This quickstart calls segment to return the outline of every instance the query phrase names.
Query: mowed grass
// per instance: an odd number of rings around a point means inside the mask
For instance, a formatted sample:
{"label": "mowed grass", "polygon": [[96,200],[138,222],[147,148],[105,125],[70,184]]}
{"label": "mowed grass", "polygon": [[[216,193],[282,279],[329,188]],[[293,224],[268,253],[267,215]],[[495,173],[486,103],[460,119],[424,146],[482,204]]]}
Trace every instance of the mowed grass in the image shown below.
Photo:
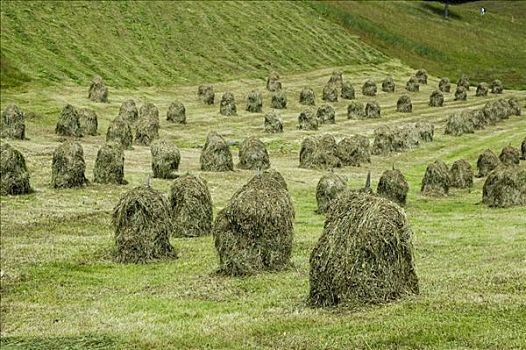
{"label": "mowed grass", "polygon": [[[475,97],[473,88],[466,102],[453,101],[453,94],[446,94],[445,108],[427,107],[429,95],[439,80],[432,76],[419,93],[411,93],[414,113],[395,113],[396,102],[413,70],[394,60],[377,65],[349,65],[282,77],[289,99],[289,107],[281,112],[285,129],[284,134],[268,135],[263,132],[263,115],[244,112],[246,94],[255,87],[263,91],[265,112],[269,109],[270,94],[264,88],[264,79],[215,83],[216,102],[226,90],[235,93],[239,116],[220,117],[218,101],[214,106],[201,106],[196,97],[197,86],[125,89],[110,88],[110,104],[96,104],[87,100],[87,87],[70,86],[8,91],[2,94],[1,108],[14,101],[25,111],[33,111],[41,116],[27,121],[27,140],[10,142],[25,154],[35,194],[1,198],[1,311],[2,349],[108,349],[197,348],[340,349],[522,349],[526,343],[526,218],[524,208],[492,209],[480,203],[484,179],[476,179],[473,190],[454,190],[445,198],[426,198],[419,193],[420,182],[427,164],[439,158],[451,165],[455,159],[465,158],[475,167],[477,156],[487,147],[498,153],[508,143],[518,147],[525,136],[526,117],[514,117],[474,134],[453,137],[442,134],[448,115],[461,109],[478,107],[497,96]],[[280,171],[287,181],[296,210],[295,233],[292,266],[285,271],[240,278],[216,276],[217,260],[212,237],[171,240],[180,254],[178,259],[143,265],[123,265],[112,262],[113,236],[111,213],[122,193],[141,184],[151,171],[149,147],[138,146],[125,153],[125,176],[130,185],[118,186],[93,184],[83,189],[55,190],[49,188],[52,152],[60,141],[53,129],[63,104],[94,108],[99,116],[99,136],[79,139],[84,147],[88,179],[92,179],[97,149],[103,144],[108,123],[116,116],[121,102],[132,97],[140,104],[152,100],[161,110],[161,137],[175,143],[182,150],[181,172],[197,173],[207,179],[217,214],[233,193],[255,173],[248,171],[209,173],[199,171],[199,152],[209,130],[216,130],[232,141],[241,141],[250,134],[260,137],[268,146],[273,167]],[[406,211],[413,229],[417,272],[420,279],[420,294],[389,304],[356,309],[313,309],[306,306],[310,253],[323,230],[324,216],[315,214],[315,186],[325,171],[298,169],[298,151],[304,135],[331,133],[338,139],[358,132],[372,137],[374,128],[384,124],[397,125],[422,120],[435,123],[435,141],[411,151],[386,157],[373,156],[371,164],[334,170],[349,177],[349,188],[362,187],[367,173],[371,170],[374,189],[382,172],[394,165],[405,174],[411,186]],[[398,87],[395,94],[379,93],[376,99],[382,107],[381,120],[346,120],[346,101],[335,102],[337,124],[323,125],[317,133],[296,130],[297,116],[302,108],[296,100],[303,85],[313,86],[320,106],[321,89],[334,68],[341,69],[357,90],[357,100],[364,102],[374,99],[360,95],[361,84],[370,76],[378,82],[392,74]],[[164,119],[169,103],[176,99],[186,104],[188,125],[174,125]],[[151,186],[167,194],[171,181],[154,179]],[[517,96],[524,107],[526,95],[525,91],[506,91],[503,97]],[[237,164],[237,147],[232,148]]]}

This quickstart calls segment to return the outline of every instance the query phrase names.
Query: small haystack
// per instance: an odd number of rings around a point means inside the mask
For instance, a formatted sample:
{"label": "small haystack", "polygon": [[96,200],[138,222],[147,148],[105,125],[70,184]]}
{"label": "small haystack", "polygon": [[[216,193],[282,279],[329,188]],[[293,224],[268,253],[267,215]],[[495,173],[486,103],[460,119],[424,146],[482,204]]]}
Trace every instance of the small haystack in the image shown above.
{"label": "small haystack", "polygon": [[85,135],[96,136],[98,127],[98,120],[97,115],[95,111],[87,108],[82,108],[78,111],[80,130],[81,134],[85,136]]}
{"label": "small haystack", "polygon": [[517,116],[521,116],[521,107],[518,101],[515,97],[513,97],[508,100],[509,108],[511,110],[511,114]]}
{"label": "small haystack", "polygon": [[474,176],[472,168],[469,162],[463,158],[459,160],[455,161],[451,167],[450,171],[451,187],[460,188],[471,188],[473,185],[473,178]]}
{"label": "small haystack", "polygon": [[238,167],[242,169],[258,170],[262,170],[270,168],[270,163],[269,156],[267,151],[266,146],[263,142],[254,136],[252,136],[245,139],[241,144],[239,148],[239,163]]}
{"label": "small haystack", "polygon": [[467,91],[464,86],[457,86],[457,88],[455,92],[455,96],[454,100],[457,101],[466,101],[467,99]]}
{"label": "small haystack", "polygon": [[307,168],[330,169],[341,166],[341,161],[336,155],[337,146],[336,141],[332,135],[325,135],[320,138],[314,137],[306,137],[302,142],[299,155],[300,168]]}
{"label": "small haystack", "polygon": [[308,300],[311,306],[332,306],[343,304],[351,307],[372,304],[384,303],[401,298],[405,295],[419,293],[418,279],[415,271],[412,238],[413,234],[403,209],[391,201],[371,194],[347,191],[336,200],[327,214],[323,232],[310,257],[310,290]]}
{"label": "small haystack", "polygon": [[421,188],[421,192],[428,195],[447,195],[451,184],[451,180],[448,167],[443,161],[438,160],[428,165],[422,182]]}
{"label": "small haystack", "polygon": [[159,111],[157,107],[152,103],[145,103],[140,109],[139,118],[136,124],[135,129],[135,143],[142,145],[149,146],[154,140],[159,138],[159,127],[160,129]]}
{"label": "small haystack", "polygon": [[489,89],[487,83],[483,82],[482,82],[478,84],[476,91],[476,96],[480,97],[487,96],[488,94]]}
{"label": "small haystack", "polygon": [[396,129],[392,128],[388,126],[384,125],[379,127],[374,130],[374,139],[372,147],[372,154],[377,155],[388,155],[396,149],[394,145],[395,139]]}
{"label": "small haystack", "polygon": [[280,77],[278,73],[274,71],[272,72],[271,72],[267,79],[266,87],[268,91],[274,92],[278,91],[282,89],[282,85],[280,81]]}
{"label": "small haystack", "polygon": [[53,153],[52,168],[52,178],[51,183],[53,188],[69,188],[80,187],[88,183],[88,181],[85,176],[85,165],[83,149],[80,143],[72,141],[66,141],[58,146]]}
{"label": "small haystack", "polygon": [[124,153],[121,145],[116,143],[107,143],[99,148],[96,159],[93,172],[94,174],[94,183],[111,184],[127,184],[127,182],[124,178]]}
{"label": "small haystack", "polygon": [[63,109],[59,117],[55,130],[55,134],[62,136],[68,136],[81,137],[82,135],[78,111],[77,112],[76,108],[69,104],[67,104]]}
{"label": "small haystack", "polygon": [[279,133],[283,132],[283,122],[280,116],[277,112],[273,111],[270,111],[265,114],[264,119],[264,128],[265,132],[270,133]]}
{"label": "small haystack", "polygon": [[501,81],[497,79],[495,80],[493,80],[491,84],[491,93],[496,94],[502,94],[503,92],[503,85]]}
{"label": "small haystack", "polygon": [[322,100],[329,102],[337,102],[338,100],[338,89],[336,84],[333,84],[329,83],[323,88],[322,95]]}
{"label": "small haystack", "polygon": [[377,87],[375,82],[373,80],[369,79],[363,84],[362,89],[362,94],[365,96],[376,96],[377,91]]}
{"label": "small haystack", "polygon": [[323,214],[327,212],[332,202],[347,189],[347,178],[333,173],[329,173],[321,177],[318,183],[316,188],[317,212],[319,214]]}
{"label": "small haystack", "polygon": [[397,102],[397,112],[407,113],[411,113],[412,111],[412,104],[410,96],[406,95],[401,95],[403,96],[400,96]]}
{"label": "small haystack", "polygon": [[420,69],[415,73],[415,77],[417,78],[419,84],[427,84],[428,75],[426,70],[424,69]]}
{"label": "small haystack", "polygon": [[212,85],[200,85],[198,88],[198,92],[197,94],[200,101],[205,104],[210,105],[214,104],[215,100],[215,95],[214,90]]}
{"label": "small haystack", "polygon": [[316,112],[313,107],[309,108],[308,108],[300,113],[298,117],[298,129],[303,130],[317,130],[318,128],[318,120],[316,117]]}
{"label": "small haystack", "polygon": [[337,145],[336,152],[336,156],[340,159],[342,166],[359,166],[363,163],[370,163],[370,143],[368,138],[364,136],[360,135],[355,135],[351,137],[346,137],[341,140]]}
{"label": "small haystack", "polygon": [[220,114],[226,116],[236,116],[237,114],[235,99],[233,94],[229,92],[225,92],[222,96],[222,98],[220,104]]}
{"label": "small haystack", "polygon": [[410,92],[419,92],[419,81],[415,76],[411,76],[409,80],[407,81],[405,89]]}
{"label": "small haystack", "polygon": [[470,120],[473,125],[474,130],[477,130],[484,129],[488,122],[484,113],[483,109],[479,108],[471,110],[465,112],[468,113],[469,117]]}
{"label": "small haystack", "polygon": [[431,142],[433,141],[434,133],[434,125],[428,122],[417,122],[414,127],[417,131],[419,135],[420,140],[424,141],[425,142]]}
{"label": "small haystack", "polygon": [[448,93],[451,91],[451,85],[450,81],[446,76],[439,81],[439,83],[438,87],[441,92]]}
{"label": "small haystack", "polygon": [[351,83],[348,81],[344,81],[341,86],[341,93],[340,95],[342,99],[352,100],[355,99],[355,90]]}
{"label": "small haystack", "polygon": [[521,153],[518,148],[516,148],[510,145],[508,145],[503,148],[499,156],[499,158],[500,162],[504,165],[514,165],[519,164],[520,160],[520,157]]}
{"label": "small haystack", "polygon": [[90,86],[88,94],[88,98],[92,101],[97,102],[108,102],[108,88],[106,87],[104,82],[100,76],[95,76]]}
{"label": "small haystack", "polygon": [[21,152],[11,146],[7,143],[2,143],[0,146],[0,195],[19,195],[33,192],[33,191],[30,185],[30,177],[26,165],[25,159]]}
{"label": "small haystack", "polygon": [[214,243],[219,256],[219,273],[236,276],[253,274],[262,271],[276,271],[281,270],[289,264],[292,252],[294,209],[289,193],[275,177],[269,173],[265,172],[255,176],[231,197],[225,208],[218,213],[213,226]]}
{"label": "small haystack", "polygon": [[175,144],[167,142],[163,140],[154,140],[151,144],[152,169],[154,178],[169,179],[173,179],[177,177],[177,173],[181,158],[179,150]]}
{"label": "small haystack", "polygon": [[25,117],[23,112],[15,104],[11,104],[6,107],[2,113],[1,117],[0,128],[0,137],[4,137],[23,140],[25,137]]}
{"label": "small haystack", "polygon": [[474,133],[474,125],[469,111],[463,111],[461,112],[457,112],[449,116],[444,133],[450,135],[456,136],[460,136],[467,133]]}
{"label": "small haystack", "polygon": [[334,124],[335,122],[335,110],[331,105],[325,104],[324,104],[317,109],[316,118],[318,119],[318,123],[321,124]]}
{"label": "small haystack", "polygon": [[253,113],[258,113],[262,112],[263,98],[261,93],[257,90],[252,90],[247,96],[247,103],[246,110]]}
{"label": "small haystack", "polygon": [[457,82],[457,90],[459,86],[465,87],[466,91],[469,91],[470,87],[470,84],[468,76],[464,74],[463,73]]}
{"label": "small haystack", "polygon": [[173,236],[178,237],[196,237],[210,234],[212,230],[213,214],[213,207],[212,198],[205,180],[197,175],[185,174],[174,180],[171,186],[169,200],[169,204],[174,228],[173,232]]}
{"label": "small haystack", "polygon": [[406,202],[407,194],[409,190],[409,185],[401,171],[393,168],[392,170],[388,170],[384,171],[379,181],[377,188],[377,194],[394,202],[401,206],[405,206]]}
{"label": "small haystack", "polygon": [[363,119],[365,116],[365,111],[364,106],[362,102],[352,101],[348,106],[347,111],[347,115],[348,119]]}
{"label": "small haystack", "polygon": [[133,138],[132,129],[128,121],[124,117],[120,115],[114,119],[108,128],[106,135],[106,142],[114,142],[119,144],[125,149],[132,149]]}
{"label": "small haystack", "polygon": [[114,209],[112,221],[115,231],[114,237],[116,246],[115,258],[118,263],[146,263],[165,258],[176,258],[176,251],[169,242],[169,238],[173,231],[173,227],[168,202],[162,194],[149,187],[141,186],[133,189],[124,194]]}
{"label": "small haystack", "polygon": [[395,83],[394,79],[390,76],[384,79],[382,83],[382,91],[384,92],[391,93],[395,92]]}
{"label": "small haystack", "polygon": [[169,121],[176,123],[182,124],[186,124],[186,109],[183,103],[177,101],[173,101],[170,105],[167,111],[166,116],[166,120]]}
{"label": "small haystack", "polygon": [[429,105],[429,106],[434,107],[442,107],[444,102],[444,96],[442,92],[438,90],[434,90],[430,96]]}
{"label": "small haystack", "polygon": [[284,90],[278,90],[272,95],[271,100],[271,108],[278,109],[283,109],[287,108],[287,98],[286,94]]}
{"label": "small haystack", "polygon": [[341,88],[343,83],[343,76],[341,71],[333,71],[329,80],[328,79],[328,84],[331,84],[336,85],[337,88]]}
{"label": "small haystack", "polygon": [[365,109],[365,117],[368,118],[380,118],[381,114],[381,109],[379,104],[375,101],[369,101],[371,102],[367,102]]}
{"label": "small haystack", "polygon": [[233,171],[233,161],[230,149],[224,138],[212,130],[207,136],[206,142],[202,150],[200,158],[201,171],[211,171],[216,172],[229,171]]}
{"label": "small haystack", "polygon": [[130,99],[125,101],[121,104],[118,116],[122,118],[131,124],[135,123],[139,117],[139,113],[135,102],[133,99]]}
{"label": "small haystack", "polygon": [[483,186],[483,191],[482,202],[492,207],[500,207],[502,208],[514,206],[526,206],[526,170],[517,166],[503,166],[497,168],[490,173]]}
{"label": "small haystack", "polygon": [[521,158],[522,160],[526,160],[526,136],[525,138],[522,142],[521,147]]}
{"label": "small haystack", "polygon": [[500,160],[492,150],[486,149],[483,153],[479,155],[477,162],[478,173],[477,177],[484,177],[488,175],[492,171],[500,165]]}
{"label": "small haystack", "polygon": [[300,91],[299,102],[300,104],[305,105],[314,106],[315,104],[315,96],[314,92],[311,88],[307,87],[305,87]]}

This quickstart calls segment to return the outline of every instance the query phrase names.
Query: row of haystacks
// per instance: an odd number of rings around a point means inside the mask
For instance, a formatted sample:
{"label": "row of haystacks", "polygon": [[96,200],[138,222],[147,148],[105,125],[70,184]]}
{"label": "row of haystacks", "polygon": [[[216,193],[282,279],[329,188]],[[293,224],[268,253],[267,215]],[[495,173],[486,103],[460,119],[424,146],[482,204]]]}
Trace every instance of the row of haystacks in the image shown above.
{"label": "row of haystacks", "polygon": [[418,122],[414,124],[409,124],[402,126],[382,126],[374,130],[374,141],[372,147],[371,153],[375,155],[388,155],[394,152],[401,152],[418,147],[422,142],[432,142],[434,133],[434,125],[426,122]]}
{"label": "row of haystacks", "polygon": [[473,187],[474,174],[470,163],[464,159],[460,159],[451,164],[453,165],[449,169],[445,162],[438,160],[428,165],[421,184],[421,192],[426,195],[435,196],[440,196],[447,195],[450,188],[469,189]]}

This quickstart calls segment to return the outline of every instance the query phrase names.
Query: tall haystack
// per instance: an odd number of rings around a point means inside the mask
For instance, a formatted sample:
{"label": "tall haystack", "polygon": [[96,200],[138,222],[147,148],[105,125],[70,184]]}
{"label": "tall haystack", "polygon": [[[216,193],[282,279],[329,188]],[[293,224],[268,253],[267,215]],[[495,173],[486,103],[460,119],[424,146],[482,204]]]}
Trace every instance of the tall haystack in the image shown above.
{"label": "tall haystack", "polygon": [[368,118],[380,118],[381,116],[381,109],[379,104],[375,101],[370,101],[366,103],[365,112],[365,117]]}
{"label": "tall haystack", "polygon": [[213,207],[212,198],[207,185],[206,180],[198,176],[190,174],[185,174],[175,179],[171,186],[169,200],[169,205],[172,216],[173,226],[174,224],[173,236],[178,237],[196,237],[210,234],[212,230],[213,214]]}
{"label": "tall haystack", "polygon": [[347,109],[347,115],[348,119],[363,119],[365,116],[365,111],[364,106],[362,102],[352,101],[351,101]]}
{"label": "tall haystack", "polygon": [[412,104],[410,96],[406,95],[401,95],[403,96],[400,96],[397,102],[397,112],[407,113],[411,113],[412,111]]}
{"label": "tall haystack", "polygon": [[118,116],[122,118],[128,122],[128,123],[132,124],[136,122],[139,116],[139,114],[138,109],[134,100],[130,99],[125,101],[121,104]]}
{"label": "tall haystack", "polygon": [[469,162],[463,158],[459,160],[455,161],[451,167],[450,171],[451,187],[460,188],[471,188],[473,185],[473,178],[474,176],[472,168]]}
{"label": "tall haystack", "polygon": [[177,173],[181,159],[180,152],[176,145],[163,140],[156,140],[151,143],[150,150],[151,150],[153,178],[169,179],[173,179],[177,177]]}
{"label": "tall haystack", "polygon": [[233,94],[229,92],[225,92],[222,96],[222,98],[220,102],[220,114],[226,116],[236,116],[237,114],[237,110],[234,96]]}
{"label": "tall haystack", "polygon": [[466,101],[467,99],[467,91],[465,87],[463,86],[457,86],[457,88],[455,92],[455,96],[454,100],[457,101]]}
{"label": "tall haystack", "polygon": [[442,92],[438,90],[434,90],[430,96],[429,105],[429,106],[434,107],[442,107],[444,102],[444,96]]}
{"label": "tall haystack", "polygon": [[469,111],[463,111],[461,112],[457,112],[449,116],[446,126],[445,130],[445,134],[450,135],[456,136],[460,136],[467,133],[474,133],[474,126]]}
{"label": "tall haystack", "polygon": [[159,111],[157,107],[152,103],[147,103],[140,107],[139,119],[136,124],[135,129],[135,142],[140,145],[149,146],[154,140],[159,138],[159,127],[160,129]]}
{"label": "tall haystack", "polygon": [[341,166],[341,161],[336,155],[336,150],[337,146],[336,141],[332,135],[325,135],[321,137],[306,137],[302,142],[299,155],[299,166],[303,168],[313,168],[330,169]]}
{"label": "tall haystack", "polygon": [[102,146],[98,150],[93,172],[94,174],[94,183],[111,184],[127,184],[127,182],[124,178],[124,153],[121,145],[116,143],[107,143]]}
{"label": "tall haystack", "polygon": [[113,212],[112,220],[115,232],[114,237],[116,246],[115,255],[116,261],[120,263],[146,263],[162,259],[176,258],[176,251],[170,243],[169,238],[174,229],[172,224],[169,206],[164,196],[157,191],[149,187],[141,186],[126,192],[120,199]]}
{"label": "tall haystack", "polygon": [[419,85],[420,87],[419,81],[415,76],[411,76],[409,80],[407,81],[405,89],[410,92],[419,92]]}
{"label": "tall haystack", "polygon": [[282,89],[282,85],[280,81],[280,77],[278,73],[274,71],[272,72],[271,72],[267,79],[266,87],[268,91],[274,92],[278,91]]}
{"label": "tall haystack", "polygon": [[280,89],[281,90],[279,90],[272,94],[271,101],[271,108],[278,109],[286,109],[287,107],[287,98],[286,93],[285,91]]}
{"label": "tall haystack", "polygon": [[313,90],[312,89],[308,87],[304,87],[300,92],[299,101],[300,104],[305,105],[314,106],[315,104],[315,95]]}
{"label": "tall haystack", "polygon": [[428,165],[424,176],[422,182],[421,188],[421,192],[428,195],[447,195],[451,184],[451,180],[448,167],[444,162],[440,160],[436,160],[435,162]]}
{"label": "tall haystack", "polygon": [[63,109],[59,117],[55,130],[55,134],[62,136],[68,136],[81,137],[82,133],[80,125],[79,114],[75,107],[69,104],[67,104]]}
{"label": "tall haystack", "polygon": [[350,100],[355,99],[355,90],[351,83],[348,81],[344,81],[341,86],[341,92],[340,96],[343,100],[344,99]]}
{"label": "tall haystack", "polygon": [[333,84],[329,83],[323,88],[322,95],[322,100],[329,102],[337,102],[338,100],[338,89],[336,84]]}
{"label": "tall haystack", "polygon": [[484,82],[480,82],[477,87],[476,92],[476,96],[480,97],[487,96],[489,91],[488,84]]}
{"label": "tall haystack", "polygon": [[415,72],[415,76],[420,84],[427,84],[428,74],[426,70],[424,69],[418,69],[416,73]]}
{"label": "tall haystack", "polygon": [[263,100],[262,93],[257,90],[252,90],[247,96],[247,103],[246,110],[253,113],[258,113],[262,112]]}
{"label": "tall haystack", "polygon": [[496,94],[501,94],[503,91],[503,85],[501,81],[497,79],[495,80],[493,80],[491,84],[491,93]]}
{"label": "tall haystack", "polygon": [[66,141],[58,146],[53,153],[52,168],[52,176],[51,183],[53,188],[69,188],[80,187],[88,183],[88,181],[85,176],[85,165],[83,149],[80,143],[72,141]]}
{"label": "tall haystack", "polygon": [[406,202],[407,194],[409,190],[409,185],[401,171],[393,168],[392,170],[388,170],[384,171],[379,181],[377,188],[377,194],[394,202],[401,206],[405,206]]}
{"label": "tall haystack", "polygon": [[355,136],[347,137],[343,138],[337,145],[336,150],[336,155],[340,160],[343,166],[359,166],[363,163],[370,163],[370,143],[368,138],[362,135],[353,135]]}
{"label": "tall haystack", "polygon": [[78,110],[80,130],[81,134],[85,136],[85,135],[96,136],[98,127],[98,120],[96,112],[94,110],[86,108],[82,108]]}
{"label": "tall haystack", "polygon": [[173,101],[170,105],[167,111],[166,118],[167,121],[170,121],[176,123],[182,124],[186,124],[186,109],[183,103],[177,101]]}
{"label": "tall haystack", "polygon": [[25,159],[21,152],[20,152],[7,143],[2,143],[0,146],[0,195],[19,195],[33,192],[33,191],[30,185],[30,177],[26,165]]}
{"label": "tall haystack", "polygon": [[271,111],[267,112],[264,117],[264,128],[265,132],[270,133],[279,133],[283,132],[283,122],[280,116],[277,112],[271,110]]}
{"label": "tall haystack", "polygon": [[336,86],[337,88],[341,88],[343,83],[343,76],[341,71],[333,71],[329,80],[328,79],[328,84],[332,84]]}
{"label": "tall haystack", "polygon": [[392,93],[395,91],[395,83],[394,79],[390,76],[389,76],[385,78],[382,83],[382,90],[383,92]]}
{"label": "tall haystack", "polygon": [[200,85],[198,88],[198,93],[197,93],[199,100],[203,103],[207,105],[213,105],[215,101],[215,95],[214,90],[212,85]]}
{"label": "tall haystack", "polygon": [[483,153],[479,155],[477,162],[478,173],[477,177],[484,177],[486,176],[500,165],[500,160],[492,150],[486,149]]}
{"label": "tall haystack", "polygon": [[499,159],[503,165],[512,165],[519,164],[520,160],[520,154],[521,156],[519,149],[514,147],[510,145],[508,145],[503,148],[499,156]]}
{"label": "tall haystack", "polygon": [[316,187],[317,213],[322,214],[326,213],[329,209],[332,202],[347,189],[347,178],[333,173],[329,173],[321,177]]}
{"label": "tall haystack", "polygon": [[298,129],[303,130],[317,130],[318,128],[318,120],[316,117],[316,112],[314,108],[310,107],[301,112],[298,117]]}
{"label": "tall haystack", "polygon": [[132,149],[133,137],[132,129],[129,123],[123,116],[120,115],[114,119],[108,128],[106,135],[106,142],[114,142],[119,144],[125,149]]}
{"label": "tall haystack", "polygon": [[365,96],[376,96],[377,91],[377,87],[375,82],[373,80],[369,79],[363,84],[362,89],[362,94]]}
{"label": "tall haystack", "polygon": [[439,81],[439,83],[438,87],[441,92],[448,93],[451,91],[451,85],[450,81],[446,76]]}
{"label": "tall haystack", "polygon": [[105,85],[104,81],[103,80],[100,76],[95,76],[90,86],[88,94],[88,98],[93,101],[96,102],[108,102],[108,89]]}
{"label": "tall haystack", "polygon": [[265,172],[255,176],[231,197],[225,208],[218,213],[213,226],[214,243],[219,256],[219,273],[236,276],[253,274],[262,271],[276,271],[281,270],[289,265],[292,252],[294,209],[289,193],[270,173]]}
{"label": "tall haystack", "polygon": [[502,207],[502,208],[514,206],[526,206],[526,170],[517,166],[501,166],[492,171],[488,176],[483,187],[483,191],[482,202],[492,207]]}
{"label": "tall haystack", "polygon": [[371,194],[347,191],[336,200],[327,214],[323,232],[310,257],[310,290],[308,300],[311,306],[333,306],[341,304],[352,307],[371,304],[383,303],[398,299],[408,294],[415,294],[419,292],[417,275],[415,271],[412,238],[413,234],[404,211],[401,207],[389,200]]}
{"label": "tall haystack", "polygon": [[526,160],[526,136],[522,142],[521,147],[521,158],[522,160]]}
{"label": "tall haystack", "polygon": [[233,171],[233,161],[230,149],[224,138],[212,130],[207,136],[206,142],[202,150],[200,158],[201,171],[212,171],[214,172]]}
{"label": "tall haystack", "polygon": [[335,122],[335,110],[331,105],[327,104],[323,104],[317,109],[316,118],[318,119],[318,123],[321,124],[334,124]]}
{"label": "tall haystack", "polygon": [[270,163],[269,156],[267,151],[266,146],[263,142],[254,136],[252,136],[245,139],[241,144],[239,148],[239,163],[238,167],[242,169],[258,170],[262,170],[270,168]]}
{"label": "tall haystack", "polygon": [[1,117],[0,128],[0,136],[10,138],[23,140],[25,137],[25,117],[23,112],[15,104],[11,104],[6,107],[2,113]]}

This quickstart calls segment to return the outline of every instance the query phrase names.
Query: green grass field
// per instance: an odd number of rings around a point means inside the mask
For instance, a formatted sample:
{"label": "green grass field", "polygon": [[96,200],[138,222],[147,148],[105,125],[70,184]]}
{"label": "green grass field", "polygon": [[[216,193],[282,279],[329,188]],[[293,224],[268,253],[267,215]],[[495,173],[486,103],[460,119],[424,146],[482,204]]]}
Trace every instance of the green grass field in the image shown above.
{"label": "green grass field", "polygon": [[[419,93],[411,93],[413,114],[396,113],[396,102],[413,70],[403,55],[389,57],[351,35],[343,26],[318,17],[316,10],[302,3],[188,3],[183,25],[163,26],[174,15],[168,3],[127,5],[114,3],[75,3],[71,5],[2,3],[2,54],[14,75],[2,76],[1,110],[11,102],[38,115],[26,121],[27,141],[8,141],[25,155],[35,193],[29,195],[0,197],[1,237],[1,349],[485,349],[526,349],[526,219],[524,207],[494,209],[481,204],[483,180],[476,178],[473,190],[452,190],[448,197],[431,198],[420,195],[420,183],[428,163],[440,158],[449,164],[464,157],[475,167],[478,155],[488,147],[498,153],[508,143],[518,147],[526,135],[526,90],[505,90],[504,97],[517,96],[524,113],[472,134],[454,137],[443,134],[447,117],[455,111],[482,106],[496,96],[476,97],[472,88],[466,102],[453,101],[453,93],[447,94],[444,108],[431,108],[426,104],[440,77],[433,75]],[[94,161],[109,124],[117,114],[122,101],[133,97],[139,105],[151,100],[161,111],[161,137],[176,144],[182,153],[180,171],[197,173],[207,179],[217,213],[254,172],[238,170],[226,173],[208,173],[199,171],[200,149],[209,130],[215,130],[234,142],[254,134],[267,144],[272,166],[285,176],[296,209],[295,234],[292,267],[284,271],[233,279],[215,274],[218,264],[212,237],[172,239],[180,258],[146,265],[122,265],[112,261],[113,239],[111,213],[121,195],[142,182],[151,171],[150,148],[141,146],[125,152],[125,186],[91,184],[83,189],[55,190],[50,187],[52,152],[61,140],[53,131],[64,103],[95,109],[99,118],[99,135],[81,138],[87,166],[86,175],[92,181]],[[395,125],[421,120],[435,123],[435,140],[414,150],[385,157],[373,156],[371,164],[334,170],[349,177],[349,188],[362,187],[367,173],[371,170],[374,189],[381,173],[395,164],[405,175],[410,186],[406,211],[413,230],[420,294],[388,304],[354,309],[339,308],[315,309],[307,307],[309,256],[323,229],[324,216],[316,214],[315,187],[324,172],[297,168],[300,143],[306,135],[329,133],[339,138],[358,133],[373,137],[374,128],[384,124]],[[369,76],[378,82],[392,74],[398,87],[395,94],[379,93],[376,99],[382,108],[382,118],[374,120],[347,120],[345,101],[335,102],[336,125],[323,125],[318,132],[297,131],[298,93],[305,84],[314,88],[319,106],[322,88],[333,70],[339,68],[356,89],[358,102],[373,100],[360,95],[360,87]],[[244,112],[246,94],[256,87],[264,93],[264,112],[269,109],[270,95],[264,88],[268,66],[255,67],[262,54],[248,49],[243,40],[266,52],[262,45],[272,45],[282,56],[271,64],[280,71],[290,104],[282,113],[285,133],[271,135],[263,133],[263,115]],[[163,35],[173,30],[188,31],[188,37],[175,36],[166,56],[158,53],[162,41],[149,41],[146,52],[127,40],[117,40],[113,31],[99,41],[94,40],[97,19],[103,28],[112,28],[110,15],[96,16],[92,6],[129,13],[133,25],[121,20],[115,27],[127,36],[131,27],[142,35]],[[197,101],[197,84],[214,81],[217,101],[225,90],[235,93],[239,116],[220,117],[218,103],[206,107]],[[87,100],[88,81],[95,72],[104,76],[110,88],[110,104],[98,104]],[[231,44],[201,66],[195,52],[205,52],[189,46],[187,60],[180,48],[193,43],[209,49],[224,35]],[[177,99],[186,105],[188,125],[175,125],[164,120],[169,103]],[[200,32],[190,30],[197,19],[208,16],[211,27]],[[152,179],[152,187],[167,194],[171,181]],[[223,25],[227,19],[248,29],[244,32]],[[144,52],[144,65],[130,60],[140,52]],[[31,59],[17,60],[31,46]],[[61,54],[49,56],[53,41]],[[33,27],[17,26],[13,23],[27,23],[31,17]],[[77,30],[90,25],[86,38]],[[238,149],[232,146],[235,164]],[[27,38],[16,33],[35,33]],[[259,42],[264,32],[270,39]],[[320,38],[312,46],[311,36]],[[74,21],[71,13],[81,13]],[[306,22],[310,29],[303,35]]]}

